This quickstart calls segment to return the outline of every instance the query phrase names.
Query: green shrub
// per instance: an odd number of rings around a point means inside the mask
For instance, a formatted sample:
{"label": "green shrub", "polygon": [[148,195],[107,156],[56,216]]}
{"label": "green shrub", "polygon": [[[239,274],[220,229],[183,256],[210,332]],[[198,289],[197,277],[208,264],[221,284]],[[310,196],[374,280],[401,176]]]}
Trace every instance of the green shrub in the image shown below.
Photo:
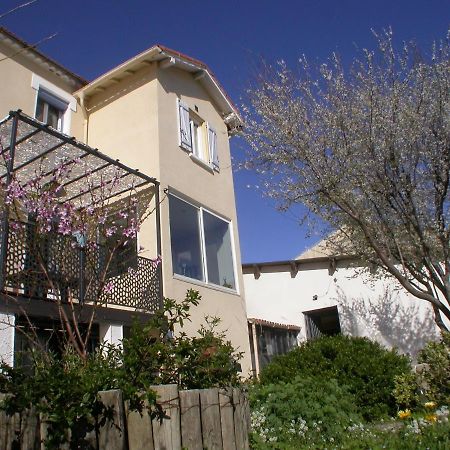
{"label": "green shrub", "polygon": [[250,402],[252,410],[252,437],[255,447],[262,446],[269,444],[274,448],[283,448],[290,442],[307,442],[318,438],[321,440],[345,431],[346,427],[361,420],[356,408],[354,396],[348,392],[345,387],[340,387],[336,381],[297,376],[288,382],[264,385],[258,384],[250,389]]}
{"label": "green shrub", "polygon": [[155,314],[146,325],[135,324],[129,338],[123,340],[123,350],[114,346],[104,346],[84,359],[69,346],[61,356],[35,351],[31,353],[32,367],[25,371],[18,367],[12,368],[4,364],[0,365],[0,391],[9,394],[0,405],[8,414],[14,414],[32,406],[45,417],[48,424],[48,436],[45,443],[47,448],[59,448],[67,439],[67,430],[71,430],[71,448],[83,448],[86,433],[99,425],[110,411],[99,400],[98,391],[116,389],[122,390],[124,399],[129,401],[132,409],[143,412],[145,401],[149,404],[148,413],[156,417],[163,413],[156,401],[156,396],[151,386],[155,384],[176,383],[183,388],[205,388],[239,383],[237,359],[241,358],[223,334],[215,331],[219,319],[207,319],[198,332],[197,336],[190,337],[181,332],[174,336],[170,336],[175,326],[181,327],[190,316],[190,307],[198,304],[201,299],[197,291],[189,290],[184,300],[178,303],[173,300],[165,299],[165,309]]}
{"label": "green shrub", "polygon": [[443,333],[441,342],[432,342],[428,343],[418,356],[418,362],[423,363],[427,365],[421,376],[423,379],[421,383],[423,387],[425,396],[430,400],[432,400],[442,405],[450,405],[450,333]]}
{"label": "green shrub", "polygon": [[394,376],[411,371],[408,358],[400,355],[394,350],[387,350],[379,344],[364,338],[356,338],[339,335],[338,336],[326,337],[307,342],[285,355],[277,357],[267,366],[263,369],[260,379],[263,384],[275,383],[281,381],[288,382],[297,376],[304,377],[313,377],[317,379],[336,379],[340,385],[346,385],[355,398],[358,409],[366,420],[372,420],[388,414],[396,414],[395,400],[392,394],[394,387]]}
{"label": "green shrub", "polygon": [[[86,433],[99,426],[100,422],[107,414],[107,410],[101,402],[97,394],[99,391],[123,387],[128,385],[127,380],[121,377],[119,351],[113,348],[104,348],[104,353],[93,354],[82,360],[80,356],[68,348],[60,357],[51,353],[31,352],[33,373],[4,365],[0,368],[0,391],[10,394],[0,406],[10,415],[33,406],[37,412],[43,414],[48,425],[48,434],[45,444],[48,449],[59,448],[66,441],[68,428],[72,431],[71,445],[83,445]],[[135,405],[147,398],[151,405],[155,405],[156,397],[152,391],[139,393],[136,387],[132,390],[127,387],[128,399],[132,399]]]}
{"label": "green shrub", "polygon": [[393,395],[395,399],[397,405],[399,409],[415,409],[419,405],[420,399],[420,391],[418,382],[417,378],[415,374],[411,372],[398,375],[394,376],[394,386]]}

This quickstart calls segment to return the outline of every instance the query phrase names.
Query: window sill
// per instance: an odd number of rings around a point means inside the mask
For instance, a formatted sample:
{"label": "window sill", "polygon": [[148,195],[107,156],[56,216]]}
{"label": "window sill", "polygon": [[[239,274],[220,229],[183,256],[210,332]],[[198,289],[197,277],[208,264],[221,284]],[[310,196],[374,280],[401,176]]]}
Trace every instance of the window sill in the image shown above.
{"label": "window sill", "polygon": [[239,296],[238,290],[234,289],[228,288],[218,285],[208,283],[195,279],[181,275],[177,274],[173,274],[173,279],[186,282],[192,284],[203,287],[208,288],[215,290],[233,295]]}
{"label": "window sill", "polygon": [[212,166],[210,164],[199,158],[192,153],[189,154],[190,158],[197,164],[210,172],[214,174],[214,170]]}

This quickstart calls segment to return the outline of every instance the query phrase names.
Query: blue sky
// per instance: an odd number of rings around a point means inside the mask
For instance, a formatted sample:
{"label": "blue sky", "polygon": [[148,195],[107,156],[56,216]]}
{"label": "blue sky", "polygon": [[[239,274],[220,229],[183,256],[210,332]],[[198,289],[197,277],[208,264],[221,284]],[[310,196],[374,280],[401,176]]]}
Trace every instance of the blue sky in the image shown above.
{"label": "blue sky", "polygon": [[[0,23],[27,41],[34,43],[56,32],[56,37],[41,44],[42,51],[85,78],[92,79],[157,42],[199,59],[208,64],[237,105],[241,104],[245,89],[251,82],[261,56],[269,61],[283,59],[293,66],[301,54],[305,54],[312,60],[322,61],[336,50],[346,62],[351,60],[358,48],[375,46],[370,29],[380,30],[391,25],[398,41],[414,39],[427,51],[431,42],[445,36],[450,23],[450,0],[392,0],[388,1],[340,0],[274,0],[182,1],[176,0],[155,2],[150,0],[38,0],[36,3],[4,18]],[[300,227],[295,213],[277,213],[274,203],[262,197],[261,192],[253,187],[259,183],[251,173],[235,172],[235,181],[242,259],[247,262],[291,259],[318,240],[318,235],[307,239],[305,227]],[[241,159],[245,144],[239,139],[232,139],[233,158]],[[26,0],[3,0],[0,4],[0,14],[20,4]]]}

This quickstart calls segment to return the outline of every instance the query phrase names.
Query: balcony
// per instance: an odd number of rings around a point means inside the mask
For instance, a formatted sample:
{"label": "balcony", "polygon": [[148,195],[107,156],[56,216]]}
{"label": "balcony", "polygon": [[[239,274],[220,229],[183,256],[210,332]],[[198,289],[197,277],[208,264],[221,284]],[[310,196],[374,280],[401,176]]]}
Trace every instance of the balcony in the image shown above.
{"label": "balcony", "polygon": [[[76,304],[79,309],[85,306],[107,307],[111,305],[127,310],[152,313],[161,307],[162,291],[161,269],[156,258],[160,253],[159,200],[159,185],[156,180],[128,167],[89,147],[17,111],[0,123],[0,180],[2,196],[0,200],[1,221],[0,226],[0,304],[20,299],[29,303],[33,300]],[[125,205],[131,199],[135,209],[144,212],[151,208],[153,212],[155,235],[155,259],[137,255],[136,237],[131,236],[118,243],[113,254],[99,231],[107,226],[100,224],[117,211],[117,205]],[[59,211],[63,216],[66,209],[72,214],[90,219],[89,223],[80,225],[82,232],[65,229],[54,217],[43,219],[46,211]],[[49,198],[43,214],[39,207],[42,197]],[[114,231],[121,237],[120,225],[115,221]],[[102,211],[104,220],[99,222],[97,211]],[[16,197],[12,199],[10,194],[14,189]],[[53,188],[52,195],[47,192]]]}

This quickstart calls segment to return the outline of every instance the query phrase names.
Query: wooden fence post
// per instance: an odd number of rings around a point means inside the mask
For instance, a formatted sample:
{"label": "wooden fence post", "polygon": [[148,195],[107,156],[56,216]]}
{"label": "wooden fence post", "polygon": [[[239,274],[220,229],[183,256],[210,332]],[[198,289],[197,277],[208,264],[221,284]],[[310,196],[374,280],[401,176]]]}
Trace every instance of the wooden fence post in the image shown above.
{"label": "wooden fence post", "polygon": [[100,428],[98,438],[99,450],[127,450],[126,435],[126,428],[124,412],[123,397],[121,390],[99,391],[99,395],[102,402],[108,409],[111,415]]}
{"label": "wooden fence post", "polygon": [[178,392],[178,386],[173,384],[174,385],[159,385],[150,387],[158,394],[157,402],[161,405],[165,413],[168,417],[161,420],[155,419],[152,421],[153,429],[154,444],[155,450],[181,450],[180,416]]}
{"label": "wooden fence post", "polygon": [[[9,450],[13,448],[19,444],[20,426],[20,416],[16,414],[10,416],[3,411],[0,411],[0,450]],[[4,400],[7,394],[0,394],[0,402]]]}
{"label": "wooden fence post", "polygon": [[248,426],[249,422],[249,411],[247,398],[245,394],[241,390],[237,388],[233,388],[233,401],[235,406],[234,413],[234,420],[235,432],[236,444],[237,448],[245,450],[249,448],[249,442],[248,438],[249,428]]}
{"label": "wooden fence post", "polygon": [[223,450],[241,450],[236,447],[236,444],[234,418],[233,388],[228,388],[219,390],[220,415],[221,419],[221,425],[223,446]]}
{"label": "wooden fence post", "polygon": [[200,395],[198,390],[186,390],[184,391],[179,391],[181,422],[181,429],[182,447],[191,450],[203,450],[201,419],[200,406]]}
{"label": "wooden fence post", "polygon": [[40,447],[40,425],[38,415],[33,407],[24,411],[21,416],[21,421],[20,446],[21,450],[38,450]]}
{"label": "wooden fence post", "polygon": [[200,391],[201,414],[202,422],[203,446],[209,450],[223,450],[222,440],[221,421],[220,415],[219,396],[219,392],[217,388],[211,388]]}
{"label": "wooden fence post", "polygon": [[142,413],[135,411],[129,409],[129,404],[128,400],[125,404],[125,411],[127,424],[128,444],[128,450],[154,450],[154,444],[151,418],[148,411],[148,403],[146,400]]}

